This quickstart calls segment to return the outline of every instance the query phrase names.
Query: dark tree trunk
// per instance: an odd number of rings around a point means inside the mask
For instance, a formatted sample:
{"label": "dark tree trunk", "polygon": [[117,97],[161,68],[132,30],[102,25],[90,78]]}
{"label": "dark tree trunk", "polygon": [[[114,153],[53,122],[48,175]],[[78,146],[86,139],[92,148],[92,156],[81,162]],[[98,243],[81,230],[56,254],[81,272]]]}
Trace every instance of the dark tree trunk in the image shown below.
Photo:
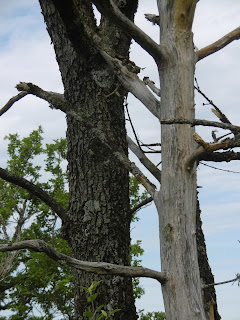
{"label": "dark tree trunk", "polygon": [[[211,270],[208,260],[206,247],[204,235],[202,230],[201,211],[199,206],[199,202],[197,200],[196,225],[196,235],[197,243],[198,259],[200,275],[201,280],[203,284],[209,284],[214,283],[214,277]],[[208,320],[220,320],[221,318],[218,312],[217,307],[217,300],[216,296],[215,287],[211,286],[203,290],[204,309]]]}
{"label": "dark tree trunk", "polygon": [[[68,162],[69,178],[69,202],[68,221],[63,227],[66,238],[71,248],[74,257],[81,260],[96,261],[102,261],[125,265],[129,265],[130,225],[131,218],[129,207],[128,171],[113,159],[112,155],[102,148],[93,129],[85,126],[74,117],[67,115],[67,122]],[[83,31],[79,36],[80,42],[77,49],[70,41],[66,23],[62,21],[61,3],[57,1],[46,1],[40,0],[40,2],[49,33],[53,43],[65,90],[65,97],[69,104],[69,108],[79,115],[83,115],[89,119],[94,128],[100,129],[108,138],[114,150],[119,150],[127,154],[127,149],[123,103],[124,97],[127,93],[119,86],[117,93],[110,95],[118,85],[115,75],[111,72],[105,62],[91,44],[84,31],[85,27],[94,29],[104,36],[103,42],[110,44],[111,50],[116,51],[123,57],[127,57],[130,43],[130,39],[125,36],[105,19],[101,19],[100,27],[96,27],[91,5],[84,1],[79,1],[79,19],[82,19]],[[131,278],[124,278],[116,276],[100,276],[80,271],[74,271],[75,319],[83,319],[82,313],[87,309],[86,294],[78,286],[89,286],[93,280],[103,280],[99,288],[100,295],[95,305],[105,304],[108,312],[116,308],[121,308],[120,312],[116,314],[115,319],[137,319],[135,310]],[[123,10],[127,8],[128,16],[132,18],[137,6],[137,1],[128,1]]]}

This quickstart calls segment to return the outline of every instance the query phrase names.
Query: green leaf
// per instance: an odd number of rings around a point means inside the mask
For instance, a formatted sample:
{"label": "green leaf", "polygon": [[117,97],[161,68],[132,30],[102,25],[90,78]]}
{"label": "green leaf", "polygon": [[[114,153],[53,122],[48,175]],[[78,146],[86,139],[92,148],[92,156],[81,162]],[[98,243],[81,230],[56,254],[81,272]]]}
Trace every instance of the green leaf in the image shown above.
{"label": "green leaf", "polygon": [[90,302],[94,301],[97,297],[98,293],[96,293],[92,295],[87,298],[87,301]]}
{"label": "green leaf", "polygon": [[83,316],[89,317],[89,318],[93,316],[93,313],[90,311],[85,311],[84,313],[83,311]]}
{"label": "green leaf", "polygon": [[90,293],[92,293],[94,290],[95,292],[95,290],[102,281],[101,280],[99,281],[93,281],[89,288],[88,288]]}
{"label": "green leaf", "polygon": [[79,287],[87,292],[89,292],[89,289],[83,286],[81,286]]}
{"label": "green leaf", "polygon": [[97,320],[99,320],[103,318],[104,317],[102,313],[100,316],[98,316]]}
{"label": "green leaf", "polygon": [[107,312],[103,310],[100,311],[102,312],[103,316],[107,318],[108,316]]}
{"label": "green leaf", "polygon": [[117,312],[118,312],[122,309],[116,309],[114,310],[108,315],[109,317],[116,313]]}
{"label": "green leaf", "polygon": [[104,306],[105,305],[101,305],[96,309],[96,313],[100,312],[101,310]]}

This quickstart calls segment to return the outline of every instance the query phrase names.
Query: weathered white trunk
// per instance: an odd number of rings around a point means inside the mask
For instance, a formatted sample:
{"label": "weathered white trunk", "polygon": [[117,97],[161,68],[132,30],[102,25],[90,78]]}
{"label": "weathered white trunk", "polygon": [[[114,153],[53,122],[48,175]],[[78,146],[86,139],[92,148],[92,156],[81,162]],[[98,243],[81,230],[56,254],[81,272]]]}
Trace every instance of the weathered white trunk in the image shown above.
{"label": "weathered white trunk", "polygon": [[[194,128],[184,124],[174,124],[172,125],[162,125],[161,133],[162,153],[162,178],[161,189],[158,200],[156,202],[159,214],[160,229],[161,259],[162,270],[170,273],[170,280],[162,287],[167,320],[206,320],[203,305],[196,244],[196,168],[193,168],[190,172],[186,170],[185,165],[186,160],[196,148],[196,144],[193,139]],[[161,97],[161,119],[176,119],[180,118],[193,119],[195,115],[194,108],[194,82],[195,58],[191,27],[195,6],[194,1],[184,0],[171,1],[159,0],[160,21],[161,29],[161,43],[167,46],[170,50],[169,61],[160,67]]]}

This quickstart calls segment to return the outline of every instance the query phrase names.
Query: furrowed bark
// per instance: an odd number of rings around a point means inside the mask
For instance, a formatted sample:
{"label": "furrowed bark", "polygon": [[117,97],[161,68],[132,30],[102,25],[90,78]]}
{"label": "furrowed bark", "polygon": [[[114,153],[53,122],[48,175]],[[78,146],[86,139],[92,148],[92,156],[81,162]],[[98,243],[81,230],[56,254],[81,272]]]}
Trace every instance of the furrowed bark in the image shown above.
{"label": "furrowed bark", "polygon": [[[79,122],[71,113],[84,115],[91,120],[92,124],[108,138],[111,146],[118,146],[118,150],[127,155],[127,147],[123,103],[126,92],[119,83],[116,77],[89,38],[92,31],[96,28],[91,5],[88,1],[82,0],[77,9],[79,11],[78,20],[69,21],[70,17],[74,16],[77,2],[71,1],[72,11],[68,14],[62,10],[61,1],[53,1],[57,4],[58,12],[52,1],[41,0],[40,2],[49,33],[55,48],[56,56],[61,73],[65,91],[65,98],[68,104],[67,128],[69,183],[69,204],[68,221],[63,227],[66,239],[72,249],[73,257],[80,260],[91,261],[99,261],[128,266],[129,262],[130,228],[128,176],[128,171],[116,158],[111,152],[103,148],[93,131],[83,124],[79,126]],[[108,312],[120,307],[121,309],[116,318],[133,320],[137,319],[134,303],[131,279],[119,276],[97,275],[85,271],[77,270],[74,274],[75,316],[77,320],[83,319],[82,313],[86,310],[86,295],[79,286],[89,286],[93,281],[103,280],[100,288],[101,296],[95,301],[96,305],[105,304]],[[131,39],[113,26],[103,17],[99,29],[103,46],[110,47],[113,52],[119,50],[121,55],[127,58]],[[131,9],[126,13],[132,20],[138,1],[115,1],[124,5],[122,9],[131,3]],[[82,32],[76,36],[68,27],[68,23]],[[118,95],[114,94],[110,95],[115,89],[119,85]]]}

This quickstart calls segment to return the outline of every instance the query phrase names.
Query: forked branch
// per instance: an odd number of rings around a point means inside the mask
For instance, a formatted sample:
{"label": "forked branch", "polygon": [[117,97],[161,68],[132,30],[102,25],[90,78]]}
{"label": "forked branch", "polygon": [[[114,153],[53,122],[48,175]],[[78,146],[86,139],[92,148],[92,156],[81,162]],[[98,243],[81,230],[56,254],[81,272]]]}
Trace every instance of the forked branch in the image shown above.
{"label": "forked branch", "polygon": [[196,133],[195,132],[193,136],[195,141],[200,145],[196,151],[188,158],[185,165],[186,169],[186,170],[190,171],[193,166],[194,162],[198,160],[201,156],[201,155],[206,153],[210,153],[217,150],[222,149],[227,149],[230,147],[231,143],[231,139],[227,139],[224,141],[222,141],[214,143],[207,143]]}
{"label": "forked branch", "polygon": [[145,277],[152,278],[158,280],[162,284],[167,281],[167,273],[163,272],[160,272],[146,268],[140,267],[135,267],[125,266],[113,264],[102,262],[91,262],[78,260],[71,257],[63,254],[54,249],[54,248],[42,240],[36,240],[28,240],[15,243],[11,244],[0,244],[0,252],[5,252],[19,250],[24,249],[28,249],[32,250],[36,252],[42,252],[48,255],[52,259],[66,264],[76,269],[84,270],[84,271],[108,275],[119,275],[125,277]]}
{"label": "forked branch", "polygon": [[198,61],[220,50],[232,42],[232,41],[240,39],[240,26],[229,33],[227,34],[217,41],[208,46],[205,47],[197,51],[197,61]]}
{"label": "forked branch", "polygon": [[38,186],[29,181],[22,177],[16,175],[16,174],[9,172],[6,170],[2,168],[0,168],[0,178],[14,184],[19,186],[27,190],[31,195],[36,196],[48,205],[62,220],[66,220],[66,213],[64,209],[58,204],[54,198],[53,198],[45,191]]}

